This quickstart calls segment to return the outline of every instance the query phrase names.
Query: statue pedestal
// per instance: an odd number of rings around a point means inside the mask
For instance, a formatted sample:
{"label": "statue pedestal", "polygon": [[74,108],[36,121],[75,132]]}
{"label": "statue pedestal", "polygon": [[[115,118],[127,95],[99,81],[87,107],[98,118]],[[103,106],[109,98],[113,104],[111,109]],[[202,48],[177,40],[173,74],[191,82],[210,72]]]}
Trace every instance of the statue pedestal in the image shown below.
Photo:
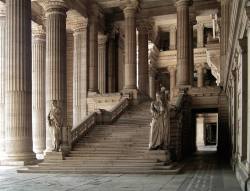
{"label": "statue pedestal", "polygon": [[64,160],[64,156],[65,157],[63,153],[64,152],[57,152],[53,151],[51,152],[46,152],[45,156],[44,157],[44,161],[49,161],[54,160],[52,161],[59,160]]}
{"label": "statue pedestal", "polygon": [[146,153],[146,157],[149,159],[154,159],[158,162],[162,162],[166,163],[171,162],[170,157],[170,152],[167,150],[150,150]]}

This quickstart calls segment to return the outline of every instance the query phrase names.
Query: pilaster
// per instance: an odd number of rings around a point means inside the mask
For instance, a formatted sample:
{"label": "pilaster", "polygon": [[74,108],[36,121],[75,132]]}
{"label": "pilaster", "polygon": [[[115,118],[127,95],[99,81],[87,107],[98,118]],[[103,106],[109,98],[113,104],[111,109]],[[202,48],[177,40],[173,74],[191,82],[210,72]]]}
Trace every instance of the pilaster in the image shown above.
{"label": "pilaster", "polygon": [[106,48],[107,36],[102,34],[101,34],[99,35],[98,36],[98,89],[101,94],[107,93],[106,92]]}

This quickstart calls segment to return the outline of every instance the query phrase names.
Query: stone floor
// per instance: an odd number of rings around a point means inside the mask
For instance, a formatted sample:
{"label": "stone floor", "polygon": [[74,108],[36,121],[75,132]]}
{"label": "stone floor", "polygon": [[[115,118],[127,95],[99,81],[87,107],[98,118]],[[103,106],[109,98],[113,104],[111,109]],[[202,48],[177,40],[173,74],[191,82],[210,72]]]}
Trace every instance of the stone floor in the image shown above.
{"label": "stone floor", "polygon": [[203,151],[195,155],[188,163],[182,174],[176,175],[66,175],[28,174],[18,174],[15,172],[15,168],[5,167],[0,167],[0,190],[3,191],[75,191],[240,191],[240,188],[234,175],[229,166],[228,166],[221,161],[217,160],[215,152],[209,152]]}

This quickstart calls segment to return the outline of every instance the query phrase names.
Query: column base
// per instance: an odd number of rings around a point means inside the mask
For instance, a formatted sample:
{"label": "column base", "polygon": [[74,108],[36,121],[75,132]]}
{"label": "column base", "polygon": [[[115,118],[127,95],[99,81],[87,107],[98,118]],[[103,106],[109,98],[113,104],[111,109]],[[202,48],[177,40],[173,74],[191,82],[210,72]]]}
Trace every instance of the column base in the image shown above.
{"label": "column base", "polygon": [[65,155],[64,154],[63,152],[56,152],[52,151],[54,152],[47,152],[45,156],[44,155],[44,159],[45,161],[49,161],[54,160],[52,161],[57,160],[64,160]]}
{"label": "column base", "polygon": [[99,92],[89,91],[87,93],[87,97],[92,96],[97,96],[95,95],[99,94]]}
{"label": "column base", "polygon": [[2,160],[0,160],[0,165],[3,166],[18,166],[33,165],[38,163],[38,159],[37,161],[36,157],[34,153],[29,153],[25,154],[21,154],[13,155],[11,156],[6,154],[5,156],[7,156]]}

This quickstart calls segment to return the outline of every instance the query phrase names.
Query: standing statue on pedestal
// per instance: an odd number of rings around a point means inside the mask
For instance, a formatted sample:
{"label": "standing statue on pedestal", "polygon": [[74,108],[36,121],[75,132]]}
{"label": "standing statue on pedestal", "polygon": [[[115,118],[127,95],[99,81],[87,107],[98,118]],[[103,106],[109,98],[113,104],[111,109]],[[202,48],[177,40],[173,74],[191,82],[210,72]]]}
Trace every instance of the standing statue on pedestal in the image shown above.
{"label": "standing statue on pedestal", "polygon": [[152,115],[152,121],[150,124],[150,132],[149,149],[152,150],[161,149],[165,149],[169,146],[170,134],[170,113],[169,94],[164,87],[162,87],[160,93],[156,93],[156,100],[151,103],[151,110],[150,108]]}
{"label": "standing statue on pedestal", "polygon": [[52,107],[48,115],[48,120],[50,131],[52,138],[52,143],[54,147],[53,151],[59,152],[60,148],[61,140],[61,131],[63,123],[62,112],[61,108],[58,106],[58,102],[57,100],[53,100],[52,103]]}

